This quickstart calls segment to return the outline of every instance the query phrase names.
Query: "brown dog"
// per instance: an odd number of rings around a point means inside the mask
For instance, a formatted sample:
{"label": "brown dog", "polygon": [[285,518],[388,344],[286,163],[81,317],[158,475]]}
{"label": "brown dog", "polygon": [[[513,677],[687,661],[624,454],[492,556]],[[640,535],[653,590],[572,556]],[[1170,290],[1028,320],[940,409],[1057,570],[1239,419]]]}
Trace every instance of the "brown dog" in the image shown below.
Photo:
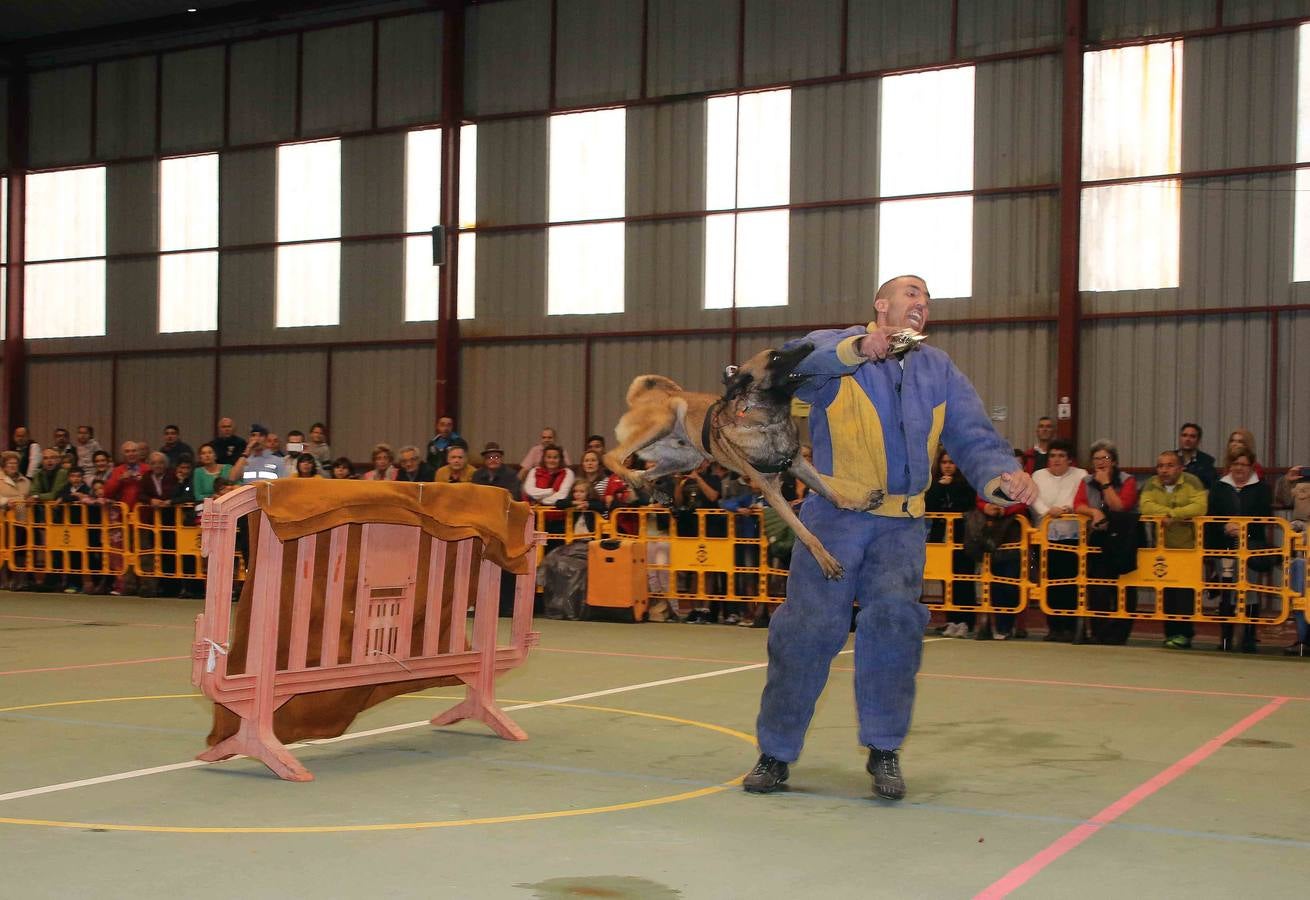
{"label": "brown dog", "polygon": [[[875,508],[882,502],[883,492],[875,491],[860,500],[845,499],[830,489],[821,476],[800,454],[800,438],[790,413],[791,399],[804,377],[795,374],[795,368],[814,348],[806,342],[788,350],[763,350],[739,367],[729,367],[725,373],[726,390],[723,396],[685,391],[667,376],[643,374],[634,379],[627,392],[628,410],[615,427],[619,445],[605,455],[605,465],[638,490],[669,474],[688,472],[710,458],[728,469],[754,479],[773,508],[811,552],[828,578],[841,578],[843,567],[800,521],[780,493],[780,475],[787,471],[838,507],[863,510]],[[656,461],[654,468],[641,472],[629,469],[623,463],[633,452]]]}

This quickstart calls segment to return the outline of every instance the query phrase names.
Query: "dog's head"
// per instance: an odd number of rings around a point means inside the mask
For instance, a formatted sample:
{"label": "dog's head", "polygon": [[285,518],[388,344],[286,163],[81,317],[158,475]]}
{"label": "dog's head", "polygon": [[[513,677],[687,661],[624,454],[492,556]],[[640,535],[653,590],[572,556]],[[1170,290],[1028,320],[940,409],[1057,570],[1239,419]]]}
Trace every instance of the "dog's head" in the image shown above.
{"label": "dog's head", "polygon": [[783,402],[789,399],[799,387],[805,376],[796,373],[796,366],[814,350],[814,344],[803,342],[784,350],[769,349],[759,352],[740,366],[728,366],[724,371],[725,400],[732,401],[748,394],[765,395],[773,402]]}

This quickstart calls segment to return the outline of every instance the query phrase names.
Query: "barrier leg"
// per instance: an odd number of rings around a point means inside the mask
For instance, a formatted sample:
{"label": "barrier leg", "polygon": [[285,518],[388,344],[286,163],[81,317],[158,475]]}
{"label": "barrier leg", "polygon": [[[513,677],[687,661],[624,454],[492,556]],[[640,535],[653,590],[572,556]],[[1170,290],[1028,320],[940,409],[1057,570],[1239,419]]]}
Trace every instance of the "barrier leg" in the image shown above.
{"label": "barrier leg", "polygon": [[521,741],[527,739],[527,735],[495,702],[494,697],[499,589],[501,569],[485,559],[481,564],[474,622],[474,646],[480,653],[480,663],[476,675],[469,677],[460,676],[466,685],[466,697],[460,703],[431,719],[433,726],[444,726],[468,719],[482,722],[503,739]]}
{"label": "barrier leg", "polygon": [[242,718],[238,732],[198,755],[196,759],[209,762],[214,762],[240,755],[256,759],[263,763],[281,779],[298,782],[312,781],[314,777],[286,748],[274,735],[271,726],[264,728],[258,721]]}

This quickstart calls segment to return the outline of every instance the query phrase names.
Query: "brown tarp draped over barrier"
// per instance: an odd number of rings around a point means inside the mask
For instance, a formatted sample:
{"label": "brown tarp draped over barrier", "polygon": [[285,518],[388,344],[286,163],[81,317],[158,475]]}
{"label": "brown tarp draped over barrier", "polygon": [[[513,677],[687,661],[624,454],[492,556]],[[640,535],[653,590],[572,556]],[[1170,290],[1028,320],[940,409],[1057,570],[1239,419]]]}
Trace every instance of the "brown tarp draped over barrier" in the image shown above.
{"label": "brown tarp draped over barrier", "polygon": [[[256,485],[260,507],[284,546],[281,575],[278,641],[278,669],[284,669],[288,661],[296,562],[295,540],[310,534],[321,534],[341,525],[349,525],[338,662],[347,662],[351,651],[359,570],[359,552],[363,523],[374,522],[419,526],[426,534],[451,542],[476,537],[468,597],[471,605],[477,596],[478,563],[484,556],[508,571],[504,578],[527,572],[529,547],[523,536],[531,512],[527,504],[514,502],[499,488],[465,484],[341,482],[310,479],[269,482]],[[342,735],[360,712],[392,697],[433,687],[460,683],[455,677],[401,681],[297,695],[275,711],[274,732],[283,743]],[[248,574],[239,600],[227,668],[230,675],[245,671],[255,580],[258,565],[258,515],[250,515]],[[307,666],[319,666],[330,541],[323,535],[316,543]],[[421,540],[415,564],[416,580],[412,647],[422,647],[431,542]],[[455,554],[450,552],[440,582],[443,588],[439,653],[452,652],[449,645]],[[206,743],[211,746],[236,733],[240,719],[228,709],[215,703],[213,726]]]}

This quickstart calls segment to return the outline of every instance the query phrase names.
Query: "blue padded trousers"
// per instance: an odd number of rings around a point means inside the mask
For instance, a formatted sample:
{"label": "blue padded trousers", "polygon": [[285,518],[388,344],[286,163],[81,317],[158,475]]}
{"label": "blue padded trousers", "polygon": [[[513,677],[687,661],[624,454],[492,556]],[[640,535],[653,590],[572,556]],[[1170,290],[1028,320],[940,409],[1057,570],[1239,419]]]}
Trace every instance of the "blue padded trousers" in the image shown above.
{"label": "blue padded trousers", "polygon": [[791,563],[786,600],[771,618],[768,641],[768,673],[757,723],[757,738],[761,752],[787,762],[797,761],[817,701],[828,679],[831,663],[848,638],[853,601],[860,602],[855,641],[855,696],[861,745],[898,750],[909,730],[925,625],[931,612],[919,602],[925,559],[926,528],[923,519],[882,517],[839,509],[813,494],[802,507],[801,519],[846,569],[843,579],[828,582],[808,549],[797,540]]}

